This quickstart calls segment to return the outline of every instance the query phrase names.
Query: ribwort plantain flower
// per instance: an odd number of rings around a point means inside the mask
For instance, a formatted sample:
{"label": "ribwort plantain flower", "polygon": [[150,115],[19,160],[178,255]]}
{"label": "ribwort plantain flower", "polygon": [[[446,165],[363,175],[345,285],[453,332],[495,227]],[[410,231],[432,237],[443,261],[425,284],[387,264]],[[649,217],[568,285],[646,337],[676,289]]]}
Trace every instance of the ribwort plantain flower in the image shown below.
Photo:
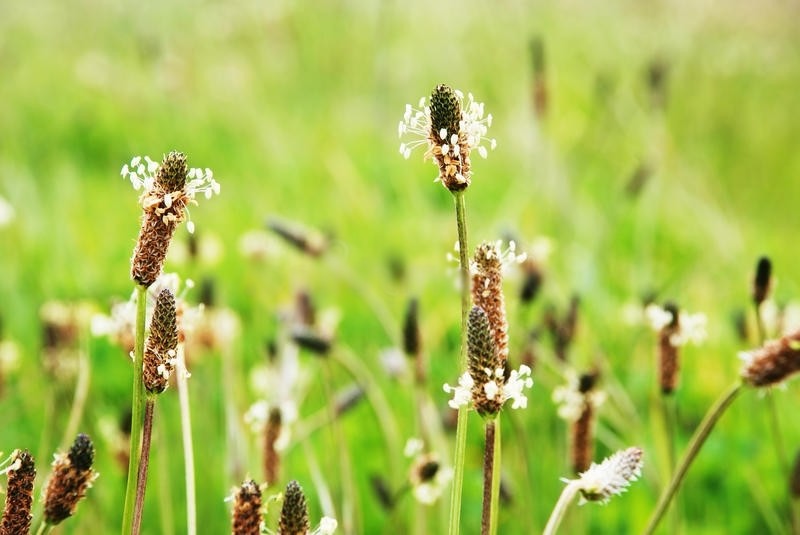
{"label": "ribwort plantain flower", "polygon": [[56,525],[74,514],[77,504],[85,495],[98,475],[92,468],[94,457],[94,447],[90,438],[84,434],[79,434],[67,454],[57,455],[53,463],[52,472],[47,484],[44,500],[44,518],[46,523],[50,525]]}
{"label": "ribwort plantain flower", "polygon": [[165,390],[172,372],[176,363],[179,335],[176,314],[176,306],[175,297],[169,289],[163,289],[158,296],[152,318],[150,333],[145,346],[143,366],[143,379],[145,387],[150,393],[159,394]]}
{"label": "ribwort plantain flower", "polygon": [[277,535],[330,535],[334,533],[337,526],[336,520],[329,517],[323,517],[318,527],[311,531],[306,500],[302,488],[296,481],[292,481],[287,485],[284,495],[284,500],[279,521],[279,527]]}
{"label": "ribwort plantain flower", "polygon": [[[580,504],[590,501],[599,502],[605,505],[614,495],[619,495],[626,491],[629,484],[640,477],[643,464],[642,460],[643,452],[639,447],[632,447],[625,450],[619,451],[607,458],[599,464],[592,463],[591,467],[580,475],[579,479],[575,480],[582,497]],[[569,479],[564,482],[571,483]]]}
{"label": "ribwort plantain flower", "polygon": [[484,104],[476,101],[470,92],[465,101],[463,93],[442,83],[434,88],[429,101],[424,97],[420,99],[417,109],[407,103],[403,119],[398,126],[398,136],[410,135],[412,141],[401,143],[399,151],[407,160],[414,149],[420,146],[427,146],[425,158],[432,158],[439,169],[436,181],[440,181],[450,191],[460,191],[469,186],[471,178],[471,168],[470,153],[475,148],[484,159],[488,156],[488,150],[484,142],[493,150],[496,145],[496,140],[485,137],[492,122],[491,114],[484,116]]}
{"label": "ribwort plantain flower", "polygon": [[33,500],[33,489],[36,472],[33,458],[27,450],[14,450],[9,460],[10,464],[0,472],[8,474],[8,484],[6,490],[4,513],[0,522],[0,535],[25,535],[29,533],[32,518],[31,511]]}
{"label": "ribwort plantain flower", "polygon": [[253,480],[243,481],[241,486],[237,489],[233,497],[234,502],[232,528],[232,535],[259,535],[262,531],[263,526],[262,511],[262,495],[260,487]]}
{"label": "ribwort plantain flower", "polygon": [[781,384],[794,374],[800,372],[800,329],[777,340],[767,342],[763,347],[738,354],[744,363],[740,375],[745,383],[754,387],[767,387]]}
{"label": "ribwort plantain flower", "polygon": [[190,233],[194,231],[194,225],[188,218],[188,205],[196,203],[195,196],[201,192],[207,199],[220,192],[220,187],[213,177],[213,173],[210,169],[188,168],[185,155],[179,152],[169,152],[160,165],[148,157],[135,156],[129,164],[124,165],[121,170],[122,177],[130,180],[135,190],[144,190],[139,200],[144,212],[138,241],[133,254],[131,269],[131,278],[147,288],[159,277],[172,236],[179,223],[188,219],[187,226]]}

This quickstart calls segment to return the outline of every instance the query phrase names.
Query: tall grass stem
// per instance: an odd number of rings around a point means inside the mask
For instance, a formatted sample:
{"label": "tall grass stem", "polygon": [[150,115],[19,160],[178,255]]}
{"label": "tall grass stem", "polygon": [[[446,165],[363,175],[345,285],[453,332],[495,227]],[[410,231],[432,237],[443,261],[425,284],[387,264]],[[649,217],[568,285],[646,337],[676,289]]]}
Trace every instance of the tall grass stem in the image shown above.
{"label": "tall grass stem", "polygon": [[[466,214],[464,190],[453,192],[455,206],[458,240],[461,302],[461,335],[460,356],[458,364],[459,375],[467,366],[467,324],[470,305],[470,288],[467,237]],[[464,465],[466,449],[467,425],[467,411],[466,406],[461,406],[458,410],[453,482],[451,493],[449,529],[449,535],[458,535],[460,531],[461,502],[463,487]]]}
{"label": "tall grass stem", "polygon": [[573,500],[578,492],[580,484],[579,480],[575,480],[568,483],[563,490],[552,512],[544,530],[543,535],[554,535],[569,505]]}
{"label": "tall grass stem", "polygon": [[180,406],[182,440],[183,444],[187,514],[187,535],[197,535],[196,495],[195,472],[190,407],[186,365],[184,344],[179,344],[177,350],[177,375],[176,379]]}
{"label": "tall grass stem", "polygon": [[141,454],[137,474],[136,494],[132,532],[133,535],[140,535],[145,495],[149,462],[150,447],[152,435],[153,421],[155,402],[155,395],[148,395],[145,403],[144,414],[144,421],[142,439]]}
{"label": "tall grass stem", "polygon": [[646,528],[642,535],[650,535],[654,532],[681,484],[689,468],[696,457],[705,441],[727,408],[735,399],[742,387],[742,383],[737,381],[723,393],[709,410],[695,432],[680,463],[677,467],[668,486],[663,492]]}
{"label": "tall grass stem", "polygon": [[130,445],[129,462],[122,529],[122,535],[128,535],[132,533],[134,511],[137,489],[137,475],[141,452],[141,442],[143,423],[143,413],[145,398],[142,376],[145,335],[146,307],[146,287],[136,284],[136,298],[137,302],[135,336],[133,374]]}

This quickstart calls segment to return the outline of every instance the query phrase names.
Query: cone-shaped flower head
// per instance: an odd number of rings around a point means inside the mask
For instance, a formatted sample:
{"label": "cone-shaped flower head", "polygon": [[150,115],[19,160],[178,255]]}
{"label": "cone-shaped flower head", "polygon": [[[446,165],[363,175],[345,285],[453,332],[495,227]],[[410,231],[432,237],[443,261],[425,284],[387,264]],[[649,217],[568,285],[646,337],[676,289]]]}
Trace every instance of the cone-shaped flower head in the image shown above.
{"label": "cone-shaped flower head", "polygon": [[637,447],[632,447],[615,453],[599,464],[592,463],[591,467],[586,471],[582,473],[576,482],[582,495],[582,503],[589,501],[595,501],[606,504],[614,495],[618,495],[626,491],[628,486],[640,476],[643,464],[642,459],[643,451]]}
{"label": "cone-shaped flower head", "polygon": [[764,256],[759,258],[756,268],[756,272],[753,281],[752,295],[753,301],[757,306],[766,300],[770,293],[772,278],[772,265],[770,259]]}
{"label": "cone-shaped flower head", "polygon": [[67,454],[58,455],[53,463],[52,473],[47,484],[44,501],[44,514],[45,522],[51,525],[55,525],[73,515],[79,501],[83,498],[98,474],[92,470],[92,466],[94,458],[94,447],[90,438],[84,434],[79,434]]}
{"label": "cone-shaped flower head", "polygon": [[16,450],[11,454],[10,465],[2,471],[8,474],[8,484],[6,490],[4,513],[0,522],[0,535],[27,535],[30,529],[32,517],[31,510],[33,499],[33,489],[36,472],[33,458],[27,450]]}
{"label": "cone-shaped flower head", "polygon": [[[140,232],[131,263],[131,276],[134,281],[146,287],[151,285],[158,277],[161,272],[171,239],[179,223],[187,219],[188,205],[196,202],[195,197],[197,193],[203,193],[208,198],[219,193],[219,185],[213,178],[211,169],[188,168],[185,155],[179,152],[171,152],[165,156],[161,165],[147,157],[134,157],[129,164],[124,165],[121,171],[122,176],[129,179],[136,190],[144,189],[140,201],[144,212]],[[194,227],[190,220],[187,227],[191,233]]]}
{"label": "cone-shaped flower head", "polygon": [[491,114],[484,118],[483,104],[475,101],[470,93],[465,103],[463,93],[444,84],[439,84],[432,92],[429,103],[423,97],[419,102],[419,109],[407,104],[403,120],[399,123],[398,132],[400,136],[409,134],[417,139],[401,144],[400,151],[405,158],[409,157],[413,149],[419,146],[427,145],[426,158],[431,156],[439,169],[438,179],[447,189],[454,192],[462,190],[469,186],[471,178],[471,168],[470,153],[474,148],[485,158],[488,151],[481,143],[486,140],[493,150],[496,141],[485,137],[492,120]]}
{"label": "cone-shaped flower head", "polygon": [[174,296],[169,289],[163,289],[158,296],[151,321],[150,334],[146,342],[143,366],[143,379],[145,387],[149,392],[157,394],[165,390],[176,361],[178,340],[178,329],[176,317],[176,305]]}
{"label": "cone-shaped flower head", "polygon": [[744,363],[740,374],[745,383],[755,387],[765,387],[780,384],[794,374],[800,371],[800,331],[796,331],[779,339],[767,342],[763,347],[749,351],[739,353]]}
{"label": "cone-shaped flower head", "polygon": [[523,391],[533,385],[530,368],[524,365],[506,375],[504,366],[495,347],[495,343],[490,331],[488,314],[480,307],[475,305],[470,312],[468,320],[468,370],[459,379],[458,386],[444,385],[444,392],[453,393],[453,398],[449,402],[449,407],[456,409],[471,402],[480,415],[491,419],[499,412],[505,402],[511,398],[513,410],[527,407],[527,398]]}
{"label": "cone-shaped flower head", "polygon": [[303,491],[299,484],[293,480],[288,484],[284,493],[284,501],[281,512],[279,523],[279,535],[307,535],[310,529],[310,525],[306,501]]}
{"label": "cone-shaped flower head", "polygon": [[236,492],[234,498],[233,520],[232,531],[232,535],[259,535],[263,524],[262,517],[262,496],[260,488],[254,480],[244,481]]}

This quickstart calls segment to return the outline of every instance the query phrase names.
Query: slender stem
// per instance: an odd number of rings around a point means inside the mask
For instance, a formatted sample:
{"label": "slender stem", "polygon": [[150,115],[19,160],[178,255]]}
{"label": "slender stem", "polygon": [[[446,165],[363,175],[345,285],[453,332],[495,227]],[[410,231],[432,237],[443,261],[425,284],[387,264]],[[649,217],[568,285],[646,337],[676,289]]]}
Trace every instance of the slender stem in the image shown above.
{"label": "slender stem", "polygon": [[[674,474],[676,463],[676,445],[677,423],[677,404],[674,393],[670,394],[662,394],[660,398],[667,445],[667,459],[668,463],[667,478],[671,478]],[[670,532],[677,533],[677,528],[679,521],[679,514],[680,504],[678,503],[673,509],[673,513],[670,517],[671,527]],[[678,497],[675,502],[678,502]]]}
{"label": "slender stem", "polygon": [[[75,438],[83,415],[89,390],[90,380],[90,367],[87,348],[82,347],[78,354],[78,376],[68,422],[59,447],[63,450],[67,449]],[[81,346],[86,345],[83,340]]]}
{"label": "slender stem", "polygon": [[677,468],[668,487],[664,490],[645,530],[642,535],[651,535],[655,530],[667,509],[671,501],[681,484],[688,470],[714,426],[727,408],[735,399],[743,385],[738,381],[726,390],[709,410],[695,432],[684,456]]}
{"label": "slender stem", "polygon": [[759,345],[763,345],[766,339],[766,328],[762,313],[761,312],[761,307],[758,303],[754,303],[754,307],[759,344]]}
{"label": "slender stem", "polygon": [[547,522],[543,535],[554,535],[569,505],[573,500],[579,489],[579,483],[576,479],[575,481],[570,481],[563,490]]}
{"label": "slender stem", "polygon": [[500,417],[498,416],[495,421],[495,427],[493,453],[494,456],[492,482],[492,510],[490,531],[491,535],[496,535],[498,529],[499,507],[499,503],[501,480],[501,461],[502,457],[501,440],[501,434]]}
{"label": "slender stem", "polygon": [[[461,343],[458,367],[459,372],[467,368],[467,324],[470,305],[470,289],[467,236],[466,215],[464,191],[453,192],[455,206],[458,240],[461,301]],[[458,411],[454,466],[453,486],[451,492],[449,531],[449,535],[458,535],[460,531],[460,519],[467,431],[467,408],[463,405]]]}
{"label": "slender stem", "polygon": [[44,521],[42,521],[39,525],[36,535],[45,535],[51,531],[54,526],[54,525],[48,523]]}
{"label": "slender stem", "polygon": [[146,287],[136,284],[136,291],[137,305],[134,356],[132,398],[132,411],[129,461],[122,530],[122,535],[128,535],[132,532],[134,509],[136,498],[137,486],[136,482],[141,452],[140,448],[143,424],[144,390],[142,376],[145,330],[146,308]]}
{"label": "slender stem", "polygon": [[139,535],[141,527],[141,523],[144,503],[144,499],[146,488],[152,430],[155,401],[155,395],[148,395],[145,404],[143,433],[142,438],[141,459],[138,467],[137,480],[137,486],[132,533],[134,535]]}
{"label": "slender stem", "polygon": [[485,423],[485,440],[484,463],[484,477],[483,498],[481,528],[481,535],[490,535],[493,500],[492,494],[493,486],[493,477],[495,474],[494,466],[495,456],[495,434],[496,429],[494,420],[490,420]]}
{"label": "slender stem", "polygon": [[187,535],[197,535],[195,473],[190,408],[188,386],[188,373],[186,368],[184,344],[179,344],[177,351],[177,385],[180,409],[182,438],[184,454],[184,464],[187,511]]}

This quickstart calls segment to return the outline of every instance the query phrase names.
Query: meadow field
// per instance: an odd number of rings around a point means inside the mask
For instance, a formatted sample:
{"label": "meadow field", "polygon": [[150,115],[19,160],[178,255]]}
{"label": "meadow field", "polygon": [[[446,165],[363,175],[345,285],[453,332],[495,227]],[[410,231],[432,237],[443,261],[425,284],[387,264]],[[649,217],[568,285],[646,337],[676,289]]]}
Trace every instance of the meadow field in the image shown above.
{"label": "meadow field", "polygon": [[[39,499],[54,453],[68,448],[78,431],[93,437],[98,478],[75,513],[52,533],[119,533],[126,486],[132,367],[127,348],[97,330],[114,305],[128,300],[135,287],[129,272],[142,214],[139,195],[119,170],[138,154],[159,161],[172,150],[186,153],[190,167],[211,168],[221,193],[190,208],[195,235],[179,225],[163,270],[194,282],[180,296],[191,307],[204,302],[203,317],[186,335],[199,534],[231,533],[231,493],[248,477],[263,485],[264,502],[296,479],[305,490],[313,525],[325,514],[337,518],[341,534],[447,534],[450,502],[447,480],[436,503],[424,505],[415,500],[414,458],[403,454],[409,438],[427,435],[424,447],[444,475],[452,469],[456,418],[442,385],[458,381],[461,326],[457,263],[447,259],[457,239],[453,197],[435,178],[438,169],[417,149],[407,161],[399,151],[398,126],[405,110],[442,83],[472,94],[494,118],[487,135],[498,142],[486,159],[472,155],[472,183],[464,193],[470,255],[482,241],[512,240],[530,262],[509,266],[504,282],[511,365],[531,364],[533,381],[526,410],[503,409],[499,534],[541,533],[571,470],[570,423],[561,418],[552,394],[576,375],[597,371],[605,402],[596,408],[595,461],[632,445],[643,449],[642,478],[605,506],[572,504],[560,533],[640,534],[670,477],[670,450],[679,457],[710,406],[741,374],[739,352],[760,346],[751,288],[758,258],[771,258],[774,278],[762,311],[769,339],[800,326],[800,270],[796,219],[800,202],[800,117],[796,112],[800,73],[800,6],[788,1],[435,2],[121,2],[31,0],[0,5],[0,452],[28,449],[37,462],[35,527],[41,513]],[[746,388],[719,421],[690,470],[658,534],[792,534],[791,468],[800,452],[800,389],[790,381],[785,388]],[[172,384],[157,401],[142,533],[171,535],[188,532],[178,389]],[[669,302],[707,319],[705,340],[682,346],[679,386],[665,397],[658,386],[658,334],[648,324],[644,307]],[[469,413],[460,532],[480,534],[484,441],[481,417]],[[278,480],[266,482],[261,416],[278,405],[286,410]],[[416,356],[403,355],[404,325],[411,300],[416,300],[421,346]],[[269,502],[266,524],[275,530],[280,500]],[[298,315],[310,301],[316,317],[298,328]],[[287,354],[299,364],[288,377],[280,375]],[[337,403],[355,391],[362,395],[340,412]],[[290,229],[306,241],[299,246],[280,232]],[[562,336],[575,302],[574,331]]]}

